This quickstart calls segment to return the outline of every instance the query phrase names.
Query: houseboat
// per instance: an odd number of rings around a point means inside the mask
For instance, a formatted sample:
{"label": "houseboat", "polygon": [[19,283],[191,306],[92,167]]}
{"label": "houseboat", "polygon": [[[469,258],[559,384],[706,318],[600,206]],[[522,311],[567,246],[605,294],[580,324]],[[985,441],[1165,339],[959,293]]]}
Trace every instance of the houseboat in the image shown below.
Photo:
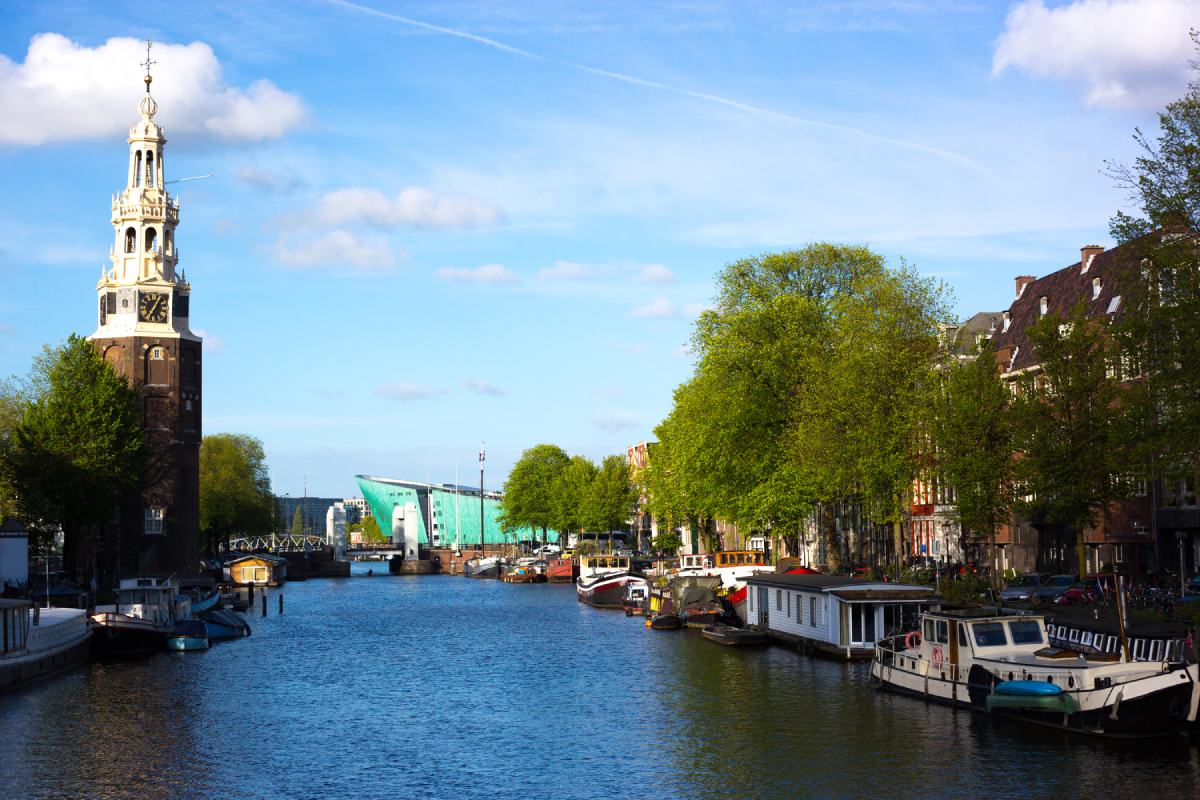
{"label": "houseboat", "polygon": [[505,565],[504,559],[496,556],[482,557],[466,560],[463,564],[463,574],[468,577],[475,578],[499,578]]}
{"label": "houseboat", "polygon": [[287,559],[264,553],[254,553],[235,558],[226,563],[224,571],[226,579],[233,584],[244,586],[260,586],[277,587],[283,584],[287,577]]}
{"label": "houseboat", "polygon": [[144,655],[162,650],[166,647],[166,639],[172,632],[177,621],[190,617],[190,601],[179,593],[175,578],[139,577],[119,581],[116,604],[96,606],[91,617],[92,633],[91,642],[92,656],[104,658]]}
{"label": "houseboat", "polygon": [[627,585],[631,583],[646,584],[645,578],[631,574],[631,557],[605,554],[580,556],[580,574],[576,582],[577,596],[580,601],[597,608],[621,608]]}
{"label": "houseboat", "polygon": [[846,659],[870,659],[875,655],[875,643],[890,632],[908,630],[922,612],[940,606],[940,599],[930,587],[898,583],[879,582],[855,577],[806,574],[777,573],[751,576],[746,579],[749,588],[747,606],[749,623],[769,633],[772,638],[793,644],[804,650]]}
{"label": "houseboat", "polygon": [[35,609],[30,601],[21,599],[0,599],[0,693],[18,688],[86,663],[89,655],[90,641],[86,612],[81,609],[51,608]]}
{"label": "houseboat", "polygon": [[681,556],[678,576],[720,576],[722,583],[722,592],[743,624],[749,620],[746,606],[747,590],[746,579],[752,575],[775,572],[775,568],[767,564],[764,552],[755,550],[738,550],[736,551],[719,551],[713,554],[697,554]]}
{"label": "houseboat", "polygon": [[[1113,609],[1099,609],[1084,607],[1060,606],[1044,614],[1048,642],[1053,647],[1080,652],[1086,655],[1104,655],[1115,656],[1123,651],[1120,627]],[[1187,657],[1188,648],[1187,641],[1191,632],[1187,623],[1155,620],[1130,619],[1125,633],[1129,648],[1128,659],[1133,661],[1183,663]]]}
{"label": "houseboat", "polygon": [[550,560],[547,565],[546,574],[547,580],[552,583],[569,583],[574,581],[576,576],[576,566],[574,558],[555,558]]}
{"label": "houseboat", "polygon": [[1043,616],[998,616],[987,610],[923,612],[919,625],[905,634],[887,638],[877,645],[871,672],[882,688],[1003,717],[1095,736],[1125,738],[1159,737],[1183,732],[1196,721],[1200,694],[1197,665],[1127,661],[1123,653],[1089,655],[1052,646]]}

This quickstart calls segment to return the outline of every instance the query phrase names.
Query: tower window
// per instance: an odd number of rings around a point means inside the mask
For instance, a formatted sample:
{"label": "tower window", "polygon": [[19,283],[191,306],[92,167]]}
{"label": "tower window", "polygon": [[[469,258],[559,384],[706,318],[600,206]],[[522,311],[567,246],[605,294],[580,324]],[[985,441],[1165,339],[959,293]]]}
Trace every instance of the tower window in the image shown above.
{"label": "tower window", "polygon": [[146,161],[146,185],[152,188],[155,184],[154,157],[154,152],[147,152]]}
{"label": "tower window", "polygon": [[163,527],[164,509],[157,507],[148,507],[144,509],[144,533],[147,535],[161,535],[163,532]]}
{"label": "tower window", "polygon": [[161,360],[165,358],[164,349],[160,346],[155,346],[150,349],[150,358],[156,360]]}
{"label": "tower window", "polygon": [[145,240],[145,249],[147,252],[156,251],[156,230],[152,227],[146,229]]}
{"label": "tower window", "polygon": [[125,253],[135,253],[136,233],[135,228],[129,227],[125,233]]}
{"label": "tower window", "polygon": [[134,187],[141,187],[142,175],[141,171],[142,169],[142,154],[140,150],[135,154],[134,173]]}

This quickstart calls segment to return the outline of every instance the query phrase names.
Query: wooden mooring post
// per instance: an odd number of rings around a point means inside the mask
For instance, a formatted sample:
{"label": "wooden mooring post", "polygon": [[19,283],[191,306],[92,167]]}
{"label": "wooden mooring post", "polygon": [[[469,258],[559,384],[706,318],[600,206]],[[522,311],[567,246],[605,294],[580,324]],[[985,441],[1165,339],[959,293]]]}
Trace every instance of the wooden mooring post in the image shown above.
{"label": "wooden mooring post", "polygon": [[267,593],[264,587],[264,590],[261,595],[261,613],[262,617],[267,617]]}
{"label": "wooden mooring post", "polygon": [[284,612],[284,597],[281,591],[278,596],[278,613],[281,617]]}

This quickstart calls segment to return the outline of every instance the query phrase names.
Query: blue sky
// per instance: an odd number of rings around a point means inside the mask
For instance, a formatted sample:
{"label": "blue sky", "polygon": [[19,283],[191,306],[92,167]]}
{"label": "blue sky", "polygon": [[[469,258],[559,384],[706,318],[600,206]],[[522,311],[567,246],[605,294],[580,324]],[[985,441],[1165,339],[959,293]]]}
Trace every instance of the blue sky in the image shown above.
{"label": "blue sky", "polygon": [[489,486],[498,486],[523,448],[545,441],[597,459],[650,436],[693,366],[686,348],[693,318],[713,297],[715,273],[735,258],[821,240],[867,244],[951,285],[959,314],[1007,308],[1016,274],[1044,274],[1076,261],[1084,243],[1110,244],[1106,221],[1127,199],[1102,172],[1105,160],[1130,160],[1134,126],[1153,129],[1157,109],[1186,90],[1189,25],[1200,27],[1200,10],[1189,0],[971,2],[904,0],[768,3],[291,2],[168,4],[37,2],[0,4],[0,167],[7,190],[0,198],[0,375],[24,373],[41,345],[95,329],[95,284],[112,239],[107,200],[125,178],[127,128],[136,118],[145,37],[155,39],[157,119],[166,129],[168,179],[211,173],[213,178],[174,186],[183,204],[177,246],[193,289],[192,325],[205,333],[204,432],[240,431],[263,439],[279,492],[348,496],[359,472],[437,481],[474,480],[480,440],[487,440]]}

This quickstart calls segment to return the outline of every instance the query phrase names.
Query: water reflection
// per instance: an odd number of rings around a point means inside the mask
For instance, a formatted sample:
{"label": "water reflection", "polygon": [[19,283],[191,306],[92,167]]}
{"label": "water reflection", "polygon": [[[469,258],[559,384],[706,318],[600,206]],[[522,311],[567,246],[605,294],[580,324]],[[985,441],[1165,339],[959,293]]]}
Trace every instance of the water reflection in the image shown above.
{"label": "water reflection", "polygon": [[0,798],[120,797],[165,798],[537,797],[608,798],[646,795],[663,798],[918,796],[1109,796],[1153,790],[1174,797],[1196,797],[1200,776],[1197,750],[1184,747],[1131,751],[1052,733],[994,724],[986,718],[875,691],[864,666],[816,660],[782,648],[746,651],[713,645],[692,632],[655,632],[617,613],[597,612],[578,603],[570,586],[516,586],[446,577],[364,578],[287,585],[286,616],[252,617],[253,637],[195,654],[163,654],[143,662],[95,666],[25,692],[0,698]]}

